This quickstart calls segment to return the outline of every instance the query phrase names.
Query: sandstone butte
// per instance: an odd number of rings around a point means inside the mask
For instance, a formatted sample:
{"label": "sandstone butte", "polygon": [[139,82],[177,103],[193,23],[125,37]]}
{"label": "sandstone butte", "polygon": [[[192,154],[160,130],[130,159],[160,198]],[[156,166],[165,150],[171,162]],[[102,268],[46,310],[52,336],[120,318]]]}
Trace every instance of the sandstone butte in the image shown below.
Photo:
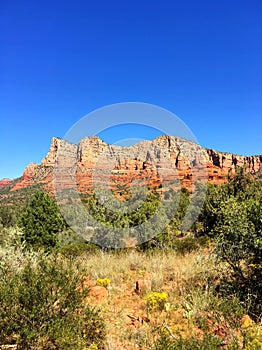
{"label": "sandstone butte", "polygon": [[92,191],[93,187],[98,185],[107,186],[119,194],[124,188],[130,188],[132,183],[140,182],[150,187],[159,189],[174,183],[179,183],[190,189],[197,182],[204,182],[208,181],[214,184],[220,184],[226,181],[229,174],[234,174],[238,166],[244,166],[247,172],[254,174],[262,172],[262,155],[252,156],[244,156],[220,152],[210,149],[203,148],[193,142],[175,136],[161,136],[151,141],[143,141],[132,146],[123,147],[107,144],[96,136],[84,138],[76,145],[59,138],[52,138],[50,150],[40,164],[30,163],[24,171],[23,176],[12,184],[12,180],[4,179],[0,182],[0,187],[10,186],[10,191],[15,191],[37,183],[51,193],[54,193],[54,182],[56,191],[67,189],[74,187],[83,194]]}

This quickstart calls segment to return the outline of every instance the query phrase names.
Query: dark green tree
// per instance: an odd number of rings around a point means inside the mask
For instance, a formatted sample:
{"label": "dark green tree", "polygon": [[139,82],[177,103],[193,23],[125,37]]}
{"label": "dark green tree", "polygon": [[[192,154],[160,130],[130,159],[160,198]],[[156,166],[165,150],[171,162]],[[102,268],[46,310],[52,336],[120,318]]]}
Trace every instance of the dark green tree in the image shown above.
{"label": "dark green tree", "polygon": [[238,201],[235,197],[231,197],[221,204],[221,209],[218,216],[218,220],[217,224],[213,230],[215,238],[217,242],[216,248],[216,252],[219,259],[226,262],[229,267],[227,278],[232,291],[237,293],[240,299],[249,309],[253,316],[261,317],[262,311],[261,301],[262,295],[262,215],[261,204],[255,199],[251,199],[244,201]]}
{"label": "dark green tree", "polygon": [[205,200],[200,214],[197,222],[201,222],[203,226],[203,234],[209,235],[209,236],[213,234],[212,230],[213,230],[216,225],[218,220],[218,216],[221,208],[221,203],[229,197],[228,190],[228,185],[223,185],[219,186],[209,183],[207,187],[207,191]]}
{"label": "dark green tree", "polygon": [[24,211],[18,220],[18,226],[23,230],[22,240],[29,246],[36,248],[43,247],[48,250],[58,245],[59,244],[58,233],[62,231],[65,227],[64,221],[59,211],[55,200],[49,196],[43,191],[38,190],[33,196],[28,203]]}
{"label": "dark green tree", "polygon": [[14,226],[16,221],[16,216],[14,211],[13,208],[12,208],[8,206],[0,206],[0,226],[7,227]]}
{"label": "dark green tree", "polygon": [[232,293],[237,293],[241,301],[248,307],[250,312],[255,316],[260,317],[262,313],[261,301],[262,295],[262,230],[262,182],[251,177],[251,175],[246,173],[245,169],[239,168],[234,177],[230,178],[228,182],[220,186],[209,185],[205,202],[199,220],[203,223],[204,232],[214,239],[216,243],[216,247],[215,251],[219,259],[227,263],[229,268],[226,278],[226,285]]}

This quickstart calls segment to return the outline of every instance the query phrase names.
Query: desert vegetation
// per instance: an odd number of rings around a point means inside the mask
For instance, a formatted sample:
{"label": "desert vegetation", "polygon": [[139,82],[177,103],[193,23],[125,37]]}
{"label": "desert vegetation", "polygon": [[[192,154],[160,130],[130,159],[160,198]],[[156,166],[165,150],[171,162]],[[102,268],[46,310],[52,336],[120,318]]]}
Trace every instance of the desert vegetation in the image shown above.
{"label": "desert vegetation", "polygon": [[[0,207],[0,345],[12,345],[18,349],[81,349],[85,350],[138,349],[146,350],[201,349],[262,349],[262,343],[262,208],[262,182],[253,178],[240,168],[236,175],[220,186],[209,184],[201,213],[189,232],[181,230],[181,224],[191,197],[190,191],[183,189],[180,194],[178,206],[170,222],[159,234],[135,248],[105,249],[86,241],[67,226],[59,212],[55,201],[42,191],[36,191],[24,206],[10,205]],[[131,226],[150,218],[158,206],[159,200],[157,191],[149,194],[138,212],[114,217],[104,210],[93,195],[83,201],[96,218],[107,223],[110,228]]]}

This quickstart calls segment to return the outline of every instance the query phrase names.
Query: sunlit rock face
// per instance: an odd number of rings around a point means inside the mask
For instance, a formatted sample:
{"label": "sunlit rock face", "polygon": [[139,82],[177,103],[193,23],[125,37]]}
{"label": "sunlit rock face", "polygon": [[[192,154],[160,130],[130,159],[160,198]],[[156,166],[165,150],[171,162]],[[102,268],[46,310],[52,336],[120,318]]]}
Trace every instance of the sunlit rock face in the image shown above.
{"label": "sunlit rock face", "polygon": [[[97,137],[84,137],[77,146],[60,138],[53,138],[51,144],[49,152],[40,164],[30,163],[25,170],[21,180],[15,183],[10,191],[14,191],[36,183],[41,185],[51,193],[54,193],[54,174],[56,174],[56,188],[70,188],[74,186],[82,193],[92,192],[95,186],[107,186],[120,196],[125,195],[125,191],[129,190],[134,182],[144,184],[149,188],[160,189],[173,183],[177,183],[190,189],[194,183],[208,181],[215,184],[226,182],[229,174],[234,174],[238,166],[245,166],[247,172],[253,174],[262,172],[262,155],[256,156],[244,156],[220,152],[210,149],[205,149],[193,142],[178,137],[168,136],[161,136],[151,141],[143,141],[131,146],[122,147],[108,144]],[[0,183],[0,187],[12,184],[10,180],[3,179]]]}
{"label": "sunlit rock face", "polygon": [[0,180],[0,188],[6,187],[12,184],[12,180],[7,178],[3,178],[5,179]]}

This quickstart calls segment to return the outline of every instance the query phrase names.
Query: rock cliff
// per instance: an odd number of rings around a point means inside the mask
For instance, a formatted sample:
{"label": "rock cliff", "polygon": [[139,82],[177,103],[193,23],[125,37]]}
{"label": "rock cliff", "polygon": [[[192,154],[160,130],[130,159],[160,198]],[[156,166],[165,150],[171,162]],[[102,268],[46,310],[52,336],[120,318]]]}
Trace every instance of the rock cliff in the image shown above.
{"label": "rock cliff", "polygon": [[12,180],[10,179],[5,178],[1,180],[0,181],[0,188],[6,187],[12,184]]}
{"label": "rock cliff", "polygon": [[109,145],[97,137],[86,137],[80,141],[78,146],[58,138],[53,138],[49,151],[41,164],[29,164],[22,177],[11,189],[12,192],[36,183],[41,185],[49,191],[54,192],[54,182],[57,189],[75,187],[82,193],[90,192],[96,185],[108,186],[120,195],[129,188],[133,182],[144,182],[150,187],[159,188],[168,183],[175,183],[179,181],[184,186],[190,188],[193,182],[208,181],[215,184],[225,183],[229,174],[233,174],[238,166],[245,166],[247,172],[254,174],[262,171],[262,155],[254,156],[244,156],[220,152],[210,149],[205,149],[193,142],[173,136],[161,136],[151,141],[143,141],[133,146],[122,147],[114,145]]}

